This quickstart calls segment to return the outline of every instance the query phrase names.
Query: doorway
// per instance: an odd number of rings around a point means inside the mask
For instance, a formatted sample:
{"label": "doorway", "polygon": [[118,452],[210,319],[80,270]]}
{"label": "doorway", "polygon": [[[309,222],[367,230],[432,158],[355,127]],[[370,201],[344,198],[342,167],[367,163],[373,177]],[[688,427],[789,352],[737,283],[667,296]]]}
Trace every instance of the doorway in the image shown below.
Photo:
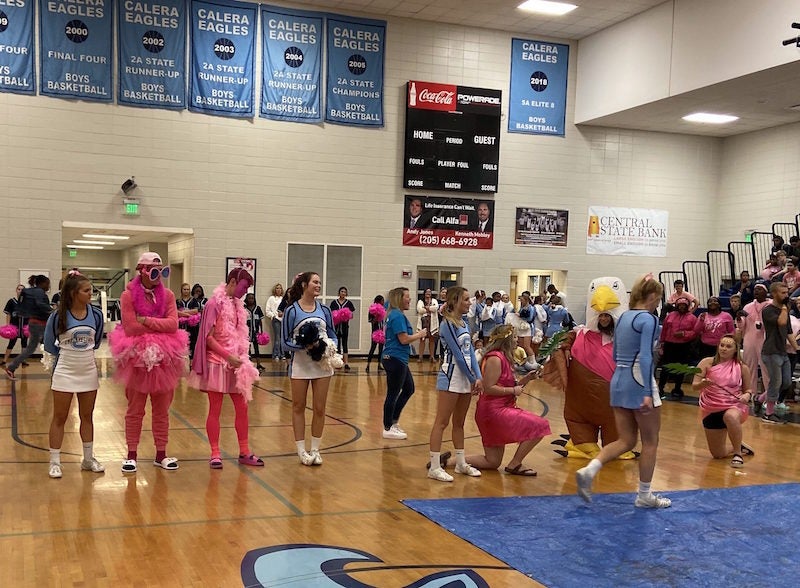
{"label": "doorway", "polygon": [[440,289],[460,284],[463,270],[459,267],[437,267],[421,266],[417,268],[418,281],[417,288],[417,300],[421,300],[426,289],[431,289],[434,298],[438,298]]}

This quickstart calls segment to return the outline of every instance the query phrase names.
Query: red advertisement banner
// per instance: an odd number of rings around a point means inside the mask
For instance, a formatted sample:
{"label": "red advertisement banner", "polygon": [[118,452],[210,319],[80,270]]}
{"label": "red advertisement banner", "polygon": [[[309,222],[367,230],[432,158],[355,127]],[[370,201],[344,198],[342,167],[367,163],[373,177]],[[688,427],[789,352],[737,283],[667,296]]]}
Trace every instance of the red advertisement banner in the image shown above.
{"label": "red advertisement banner", "polygon": [[425,247],[471,249],[493,249],[494,202],[490,200],[481,200],[432,197],[406,196],[405,201],[403,233],[403,245]]}
{"label": "red advertisement banner", "polygon": [[445,111],[456,111],[456,99],[458,87],[454,85],[419,81],[411,81],[408,85],[408,107],[412,108]]}

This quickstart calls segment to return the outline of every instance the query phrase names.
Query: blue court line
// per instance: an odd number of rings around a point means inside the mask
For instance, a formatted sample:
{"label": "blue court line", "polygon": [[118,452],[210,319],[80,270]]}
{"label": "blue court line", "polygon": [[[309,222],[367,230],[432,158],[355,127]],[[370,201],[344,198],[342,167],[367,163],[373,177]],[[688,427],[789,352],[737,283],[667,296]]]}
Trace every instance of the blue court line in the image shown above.
{"label": "blue court line", "polygon": [[[302,516],[305,514],[280,493],[252,471],[245,470],[246,475],[255,481],[256,483],[264,488],[297,516]],[[174,409],[170,409],[171,414],[185,425],[185,426],[206,443],[209,442],[207,436],[201,432],[198,428],[194,427],[190,422]],[[223,452],[224,457],[232,460],[234,456]],[[238,454],[236,457],[238,459]]]}

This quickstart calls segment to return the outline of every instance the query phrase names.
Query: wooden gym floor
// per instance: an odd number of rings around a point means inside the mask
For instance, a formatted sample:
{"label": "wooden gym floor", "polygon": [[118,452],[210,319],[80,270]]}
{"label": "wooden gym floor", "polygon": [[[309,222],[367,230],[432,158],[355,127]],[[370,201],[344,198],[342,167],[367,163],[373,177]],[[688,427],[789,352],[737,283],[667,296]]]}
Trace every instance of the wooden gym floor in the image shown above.
{"label": "wooden gym floor", "polygon": [[[350,361],[354,371],[334,375],[329,396],[321,467],[302,467],[295,453],[290,424],[289,383],[281,363],[263,359],[265,369],[250,406],[250,441],[252,450],[266,459],[266,468],[238,466],[232,404],[226,401],[222,418],[223,471],[209,470],[205,430],[206,396],[181,384],[172,406],[169,454],[180,458],[180,470],[168,473],[152,465],[153,452],[148,413],[139,451],[139,473],[123,476],[125,400],[122,389],[108,378],[111,361],[100,359],[102,380],[94,415],[96,456],[107,466],[104,475],[79,471],[80,443],[75,402],[62,451],[63,479],[48,479],[48,430],[52,407],[49,378],[37,361],[18,371],[19,382],[0,381],[0,514],[0,584],[13,586],[242,586],[240,564],[247,551],[285,544],[319,544],[366,551],[383,561],[379,564],[357,564],[352,578],[373,586],[402,587],[441,570],[470,567],[492,587],[540,585],[403,506],[400,499],[575,494],[574,471],[585,463],[553,454],[550,441],[565,432],[562,395],[539,381],[529,385],[519,405],[548,418],[554,434],[533,451],[525,463],[538,470],[538,477],[528,478],[487,471],[478,480],[458,475],[450,485],[425,478],[429,427],[435,411],[435,367],[411,360],[417,388],[400,423],[410,436],[403,442],[380,438],[385,377],[375,369],[366,374],[364,361]],[[696,406],[665,401],[658,466],[653,487],[662,491],[800,481],[798,425],[767,425],[752,417],[745,423],[745,439],[757,451],[739,475],[726,461],[709,458]],[[633,492],[637,479],[636,462],[616,462],[603,469],[595,484],[596,492]],[[471,410],[467,423],[467,453],[482,448]],[[308,582],[288,571],[278,586],[305,586]],[[452,449],[448,435],[444,449]]]}

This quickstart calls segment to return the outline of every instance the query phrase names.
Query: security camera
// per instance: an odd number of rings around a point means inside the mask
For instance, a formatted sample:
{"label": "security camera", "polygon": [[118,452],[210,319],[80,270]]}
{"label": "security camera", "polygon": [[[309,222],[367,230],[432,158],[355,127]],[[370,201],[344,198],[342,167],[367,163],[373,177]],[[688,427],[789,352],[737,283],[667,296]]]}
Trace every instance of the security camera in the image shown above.
{"label": "security camera", "polygon": [[133,176],[131,178],[123,182],[121,186],[121,189],[126,196],[137,187],[137,185]]}

